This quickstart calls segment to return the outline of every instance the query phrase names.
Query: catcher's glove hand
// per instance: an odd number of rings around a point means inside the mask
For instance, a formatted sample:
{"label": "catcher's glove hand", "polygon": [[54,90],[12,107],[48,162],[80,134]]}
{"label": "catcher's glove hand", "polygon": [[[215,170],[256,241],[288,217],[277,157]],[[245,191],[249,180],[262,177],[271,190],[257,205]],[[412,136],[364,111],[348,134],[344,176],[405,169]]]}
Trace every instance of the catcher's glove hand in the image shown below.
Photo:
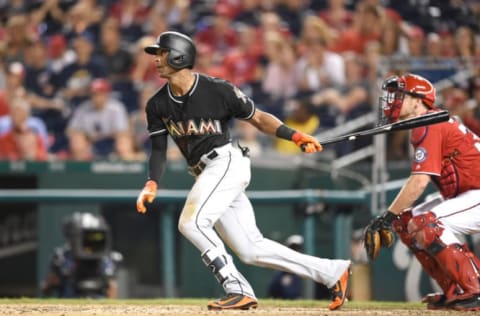
{"label": "catcher's glove hand", "polygon": [[364,235],[364,246],[366,250],[368,257],[371,261],[375,260],[379,253],[380,247],[389,248],[393,243],[394,239],[394,235],[391,227],[394,220],[399,216],[389,211],[386,212],[372,220],[366,228]]}

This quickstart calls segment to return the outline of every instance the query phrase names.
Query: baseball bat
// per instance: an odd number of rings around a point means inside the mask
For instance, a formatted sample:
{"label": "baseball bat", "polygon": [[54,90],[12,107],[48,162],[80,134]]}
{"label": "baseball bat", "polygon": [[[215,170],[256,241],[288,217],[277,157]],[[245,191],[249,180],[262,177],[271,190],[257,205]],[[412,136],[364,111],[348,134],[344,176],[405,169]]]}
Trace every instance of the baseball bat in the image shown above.
{"label": "baseball bat", "polygon": [[351,141],[357,139],[357,137],[380,134],[403,130],[411,129],[416,127],[425,126],[447,121],[449,120],[449,112],[445,110],[441,110],[443,111],[434,112],[420,116],[409,119],[404,120],[389,124],[382,125],[371,129],[356,132],[340,136],[325,140],[319,141],[320,144],[323,145],[341,142],[346,141]]}

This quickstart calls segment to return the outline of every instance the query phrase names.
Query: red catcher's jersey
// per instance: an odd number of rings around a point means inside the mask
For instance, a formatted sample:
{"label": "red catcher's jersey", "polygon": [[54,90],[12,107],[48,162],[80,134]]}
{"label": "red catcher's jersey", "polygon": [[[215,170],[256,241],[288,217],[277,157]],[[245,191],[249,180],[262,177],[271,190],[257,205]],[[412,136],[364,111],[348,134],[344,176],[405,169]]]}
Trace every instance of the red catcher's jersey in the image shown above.
{"label": "red catcher's jersey", "polygon": [[462,124],[451,118],[449,121],[413,129],[411,136],[411,142],[415,149],[412,167],[412,174],[426,174],[430,175],[432,180],[445,198],[450,198],[468,190],[475,189],[480,189],[480,138],[469,130]]}

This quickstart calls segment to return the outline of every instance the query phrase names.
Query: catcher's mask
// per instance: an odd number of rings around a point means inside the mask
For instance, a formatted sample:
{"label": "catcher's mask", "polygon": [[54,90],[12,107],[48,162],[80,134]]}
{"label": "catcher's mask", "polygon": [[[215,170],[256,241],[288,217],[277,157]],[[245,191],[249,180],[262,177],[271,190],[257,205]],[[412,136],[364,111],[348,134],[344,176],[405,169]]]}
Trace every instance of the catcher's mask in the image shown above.
{"label": "catcher's mask", "polygon": [[196,52],[196,48],[194,43],[191,38],[184,34],[172,31],[168,31],[162,33],[159,35],[155,44],[145,47],[144,51],[149,54],[153,55],[157,54],[158,49],[164,49],[169,52],[167,62],[173,69],[193,68],[195,62]]}
{"label": "catcher's mask", "polygon": [[431,82],[420,76],[412,74],[408,74],[401,76],[391,76],[384,81],[382,85],[382,90],[386,92],[379,98],[380,104],[380,116],[379,125],[393,123],[398,120],[403,103],[405,94],[407,94],[417,98],[421,98],[424,105],[431,109],[435,108],[434,104],[435,100],[435,89]]}
{"label": "catcher's mask", "polygon": [[82,213],[76,212],[66,218],[63,223],[63,234],[70,244],[73,254],[76,259],[99,259],[108,254],[111,250],[111,240],[110,229],[104,218],[101,215],[89,213]]}

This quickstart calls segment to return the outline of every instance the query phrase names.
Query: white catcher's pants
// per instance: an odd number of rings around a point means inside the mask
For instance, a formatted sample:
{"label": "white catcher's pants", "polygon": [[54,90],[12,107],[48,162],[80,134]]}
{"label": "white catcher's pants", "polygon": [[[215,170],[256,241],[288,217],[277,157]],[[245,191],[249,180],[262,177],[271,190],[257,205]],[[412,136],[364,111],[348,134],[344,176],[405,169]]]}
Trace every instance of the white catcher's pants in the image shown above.
{"label": "white catcher's pants", "polygon": [[[206,158],[202,158],[207,165],[203,172],[198,176],[188,196],[179,220],[179,231],[203,253],[210,249],[215,249],[226,254],[223,240],[237,255],[244,263],[291,272],[313,280],[329,287],[333,286],[350,264],[350,260],[334,260],[315,257],[297,252],[277,242],[264,238],[256,225],[254,210],[244,191],[250,182],[250,160],[242,155],[240,150],[229,144],[216,149],[219,156],[210,161]],[[235,278],[238,282],[223,284],[227,293],[242,293],[254,297],[254,292],[250,285],[229,260],[235,274]]]}
{"label": "white catcher's pants", "polygon": [[444,200],[440,197],[420,204],[412,209],[412,215],[417,216],[428,211],[432,211],[445,229],[440,237],[441,240],[446,244],[462,243],[458,238],[458,236],[465,235],[471,235],[480,232],[480,190],[469,190],[452,199]]}

